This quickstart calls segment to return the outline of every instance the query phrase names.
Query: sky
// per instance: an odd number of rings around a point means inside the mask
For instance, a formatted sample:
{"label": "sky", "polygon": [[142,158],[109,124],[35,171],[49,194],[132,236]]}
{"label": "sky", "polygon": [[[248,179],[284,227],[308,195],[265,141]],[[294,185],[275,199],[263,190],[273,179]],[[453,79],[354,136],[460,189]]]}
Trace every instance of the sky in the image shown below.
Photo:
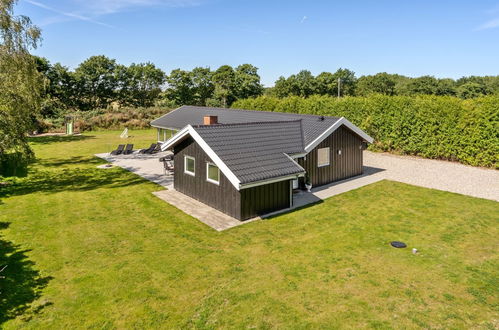
{"label": "sky", "polygon": [[197,66],[216,68],[225,64],[236,66],[243,63],[250,63],[258,67],[262,82],[271,87],[277,79],[306,69],[315,74],[325,71],[333,72],[340,68],[348,68],[359,76],[381,72],[396,73],[414,77],[424,75],[454,78],[470,75],[499,75],[499,1],[462,0],[362,1],[224,0],[19,0],[15,14],[28,15],[42,30],[43,41],[34,54],[45,57],[53,63],[59,62],[72,69],[91,55],[105,55],[125,65],[150,61],[168,73],[177,68],[189,70]]}

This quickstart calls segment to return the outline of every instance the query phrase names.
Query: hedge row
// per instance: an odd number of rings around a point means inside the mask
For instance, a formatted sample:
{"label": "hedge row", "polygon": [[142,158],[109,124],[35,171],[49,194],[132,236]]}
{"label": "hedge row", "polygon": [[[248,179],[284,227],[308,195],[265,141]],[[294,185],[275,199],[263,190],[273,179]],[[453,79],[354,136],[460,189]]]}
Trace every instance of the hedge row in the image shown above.
{"label": "hedge row", "polygon": [[446,96],[419,96],[415,97],[374,95],[367,97],[345,97],[340,99],[328,96],[313,96],[308,98],[290,97],[281,99],[267,96],[236,101],[232,106],[234,108],[336,116],[343,116],[366,131],[375,141],[370,149],[420,156],[428,158],[451,160],[471,165],[499,168],[499,97],[491,96],[467,100]]}

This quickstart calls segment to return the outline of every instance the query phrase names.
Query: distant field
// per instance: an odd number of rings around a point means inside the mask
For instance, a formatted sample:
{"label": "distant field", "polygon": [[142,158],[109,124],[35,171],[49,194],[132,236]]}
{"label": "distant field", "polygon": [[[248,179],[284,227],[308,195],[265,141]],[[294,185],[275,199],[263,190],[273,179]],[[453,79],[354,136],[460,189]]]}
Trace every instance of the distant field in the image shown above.
{"label": "distant field", "polygon": [[[0,188],[0,269],[7,265],[0,278],[0,326],[9,329],[24,327],[36,329],[81,328],[321,328],[499,328],[499,203],[387,181],[383,181],[328,199],[322,203],[263,221],[254,222],[222,232],[217,232],[152,195],[163,188],[118,168],[105,170],[95,168],[104,162],[92,154],[111,151],[121,140],[118,131],[88,132],[80,137],[48,137],[31,139],[38,159],[27,178],[14,180],[15,184]],[[138,148],[148,146],[156,138],[154,130],[131,131],[130,141]],[[402,240],[410,245],[405,250],[389,247],[391,240]],[[411,247],[419,248],[420,254],[412,255]]]}

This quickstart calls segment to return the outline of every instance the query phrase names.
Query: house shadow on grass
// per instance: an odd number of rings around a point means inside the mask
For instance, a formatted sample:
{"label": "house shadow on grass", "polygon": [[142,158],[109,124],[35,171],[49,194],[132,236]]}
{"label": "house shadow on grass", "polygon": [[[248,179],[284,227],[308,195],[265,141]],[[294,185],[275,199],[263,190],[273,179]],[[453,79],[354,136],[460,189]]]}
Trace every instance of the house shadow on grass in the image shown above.
{"label": "house shadow on grass", "polygon": [[[30,250],[23,250],[17,245],[5,240],[0,235],[0,276],[0,326],[8,320],[21,316],[28,319],[35,314],[39,313],[45,306],[52,305],[47,301],[33,306],[34,302],[41,297],[42,291],[53,277],[47,276],[42,276],[35,268],[34,262],[30,261],[26,254]],[[0,222],[0,230],[6,229],[10,224],[5,222]]]}

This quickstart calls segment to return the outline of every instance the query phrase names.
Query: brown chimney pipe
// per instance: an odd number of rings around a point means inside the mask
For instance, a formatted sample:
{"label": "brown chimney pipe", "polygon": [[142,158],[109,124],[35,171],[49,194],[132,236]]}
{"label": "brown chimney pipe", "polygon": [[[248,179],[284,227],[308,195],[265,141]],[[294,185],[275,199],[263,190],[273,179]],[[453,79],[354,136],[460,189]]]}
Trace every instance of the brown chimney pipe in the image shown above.
{"label": "brown chimney pipe", "polygon": [[204,116],[204,125],[213,125],[218,124],[218,116]]}

